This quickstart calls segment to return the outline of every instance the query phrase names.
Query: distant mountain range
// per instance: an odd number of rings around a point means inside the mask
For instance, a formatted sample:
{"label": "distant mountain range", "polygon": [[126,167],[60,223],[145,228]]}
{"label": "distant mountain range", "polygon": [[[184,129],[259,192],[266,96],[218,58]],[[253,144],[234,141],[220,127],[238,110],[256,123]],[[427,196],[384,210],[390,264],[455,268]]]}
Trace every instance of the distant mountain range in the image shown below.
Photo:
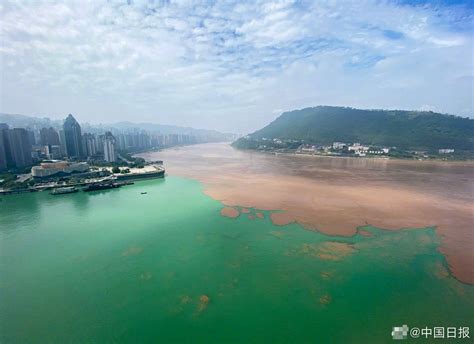
{"label": "distant mountain range", "polygon": [[[148,132],[158,132],[165,135],[170,134],[180,134],[193,135],[199,137],[205,137],[211,141],[231,141],[235,139],[237,135],[230,133],[223,133],[213,130],[184,127],[151,123],[136,123],[125,121],[121,122],[94,125],[92,124],[79,122],[83,132],[101,132],[109,130],[120,130],[124,131],[139,130],[144,130]],[[44,127],[52,127],[58,129],[62,126],[62,120],[52,120],[47,117],[30,116],[15,114],[10,114],[0,113],[0,123],[6,123],[11,127],[20,127],[38,130]]]}
{"label": "distant mountain range", "polygon": [[266,139],[293,139],[315,144],[330,144],[334,142],[359,142],[370,145],[396,147],[403,149],[426,150],[445,148],[452,148],[460,150],[474,150],[474,123],[473,119],[431,112],[391,110],[366,110],[344,107],[318,106],[284,113],[265,127],[251,134],[236,141],[233,145],[239,148],[252,148],[252,140]]}
{"label": "distant mountain range", "polygon": [[[0,113],[0,123],[5,123],[12,127],[28,128],[45,127],[50,127],[59,128],[62,124],[62,120],[52,120],[47,117],[27,116],[25,115]],[[66,118],[67,115],[63,116]]]}

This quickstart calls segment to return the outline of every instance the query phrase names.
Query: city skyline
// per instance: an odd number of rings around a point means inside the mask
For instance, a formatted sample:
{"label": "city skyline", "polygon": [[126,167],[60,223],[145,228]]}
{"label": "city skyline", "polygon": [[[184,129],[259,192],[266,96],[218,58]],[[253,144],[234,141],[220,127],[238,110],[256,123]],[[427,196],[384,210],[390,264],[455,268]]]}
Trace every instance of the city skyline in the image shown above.
{"label": "city skyline", "polygon": [[198,143],[222,141],[224,134],[220,137],[209,135],[200,135],[198,130],[194,133],[181,133],[177,132],[167,133],[161,132],[155,128],[149,128],[145,130],[141,128],[130,128],[120,129],[112,127],[106,128],[82,129],[80,124],[73,115],[69,114],[63,120],[61,124],[55,123],[27,125],[11,125],[11,123],[4,123],[0,121],[0,173],[7,170],[22,169],[36,165],[42,161],[63,159],[84,161],[85,160],[101,161],[109,163],[116,163],[124,158],[119,156],[119,152],[125,152],[129,153],[149,149],[153,149]]}
{"label": "city skyline", "polygon": [[[233,132],[222,132],[217,130],[182,126],[164,123],[133,121],[133,118],[128,120],[112,122],[101,122],[95,123],[82,120],[74,114],[75,119],[77,117],[79,123],[90,131],[107,131],[108,129],[121,130],[125,131],[135,129],[141,129],[152,132],[159,132],[163,131],[164,134],[175,133],[187,133],[194,131],[205,133],[214,133],[224,135],[230,135],[234,136],[237,134]],[[58,118],[45,115],[39,115],[4,113],[0,113],[0,123],[7,123],[10,127],[38,128],[47,129],[51,127],[58,129],[62,127],[68,113],[62,114]],[[153,128],[149,129],[151,125]]]}
{"label": "city skyline", "polygon": [[371,1],[352,3],[308,3],[304,2],[248,3],[216,2],[212,4],[135,1],[125,2],[60,3],[39,1],[32,3],[3,2],[0,7],[2,26],[2,74],[0,111],[5,113],[42,114],[58,119],[72,110],[84,123],[115,122],[132,118],[136,121],[214,129],[226,132],[248,133],[268,123],[284,111],[324,104],[368,108],[426,110],[472,117],[472,29],[473,5],[466,1],[438,1],[434,3],[419,1]]}

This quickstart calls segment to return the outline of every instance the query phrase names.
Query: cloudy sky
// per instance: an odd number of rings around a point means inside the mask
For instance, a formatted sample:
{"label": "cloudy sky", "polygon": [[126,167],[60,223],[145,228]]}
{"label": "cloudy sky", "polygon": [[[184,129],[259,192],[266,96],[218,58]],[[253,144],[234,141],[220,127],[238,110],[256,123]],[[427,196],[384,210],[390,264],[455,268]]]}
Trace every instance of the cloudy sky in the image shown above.
{"label": "cloudy sky", "polygon": [[322,104],[370,108],[424,109],[468,116],[473,115],[473,29],[474,7],[470,1],[322,1],[285,1],[265,2],[129,0],[119,1],[4,1],[0,2],[0,49],[1,87],[0,112],[47,116],[59,119],[72,112],[80,122],[102,123],[123,120],[182,125],[244,133],[257,129],[271,121],[283,111]]}

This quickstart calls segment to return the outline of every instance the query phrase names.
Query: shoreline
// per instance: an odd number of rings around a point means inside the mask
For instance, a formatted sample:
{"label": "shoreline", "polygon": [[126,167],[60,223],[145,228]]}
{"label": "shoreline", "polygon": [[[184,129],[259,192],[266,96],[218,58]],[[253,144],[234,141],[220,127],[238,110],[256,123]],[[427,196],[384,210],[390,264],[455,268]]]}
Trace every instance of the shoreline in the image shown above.
{"label": "shoreline", "polygon": [[385,156],[383,157],[379,157],[375,156],[371,157],[366,156],[362,157],[354,156],[323,155],[317,154],[311,154],[291,152],[280,152],[264,151],[249,149],[243,149],[233,147],[240,151],[255,153],[259,153],[269,155],[280,155],[291,156],[296,157],[296,156],[316,158],[327,158],[350,159],[365,160],[374,161],[372,160],[383,161],[385,160],[390,161],[404,162],[425,163],[431,162],[444,163],[457,163],[461,164],[465,163],[474,166],[474,159],[467,159],[463,160],[459,159],[450,160],[440,159],[414,159],[394,157]]}

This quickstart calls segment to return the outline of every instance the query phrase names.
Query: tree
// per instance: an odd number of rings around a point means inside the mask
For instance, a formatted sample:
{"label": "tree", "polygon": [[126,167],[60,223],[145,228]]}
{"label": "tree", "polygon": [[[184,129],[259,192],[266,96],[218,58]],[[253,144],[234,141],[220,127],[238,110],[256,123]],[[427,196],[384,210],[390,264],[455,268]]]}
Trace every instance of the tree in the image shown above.
{"label": "tree", "polygon": [[118,166],[114,166],[112,169],[112,172],[115,173],[120,173],[120,168]]}

